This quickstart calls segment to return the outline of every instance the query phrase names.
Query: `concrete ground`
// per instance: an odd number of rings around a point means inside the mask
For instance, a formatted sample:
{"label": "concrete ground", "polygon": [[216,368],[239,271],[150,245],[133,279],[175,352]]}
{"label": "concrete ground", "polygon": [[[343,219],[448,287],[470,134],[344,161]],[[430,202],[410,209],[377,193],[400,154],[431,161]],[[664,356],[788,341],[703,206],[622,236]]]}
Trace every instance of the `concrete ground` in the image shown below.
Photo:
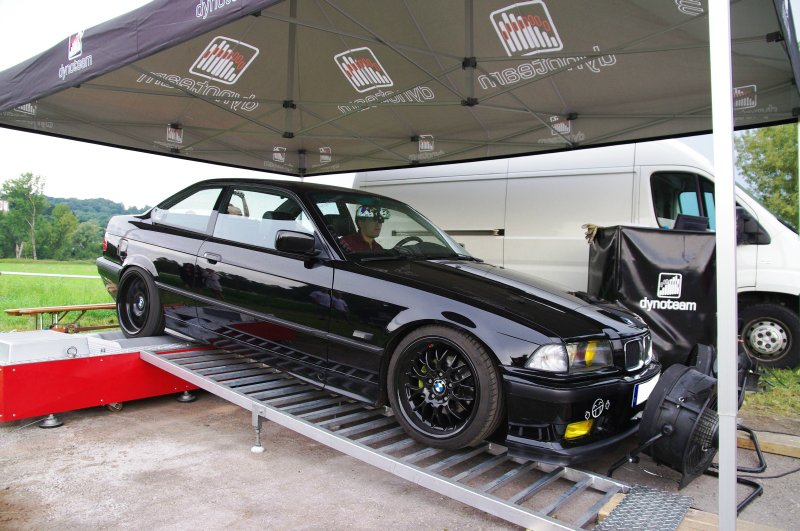
{"label": "concrete ground", "polygon": [[[252,454],[253,435],[248,412],[205,392],[198,392],[199,400],[188,404],[179,403],[171,396],[128,402],[122,412],[114,413],[100,407],[61,414],[65,426],[47,431],[21,421],[0,424],[0,529],[264,529],[509,529],[515,526],[369,466],[272,423],[265,423],[264,454]],[[763,481],[766,493],[742,513],[743,519],[778,528],[796,529],[800,516],[796,493],[799,474]],[[614,474],[617,479],[675,491],[677,474],[644,458],[639,465],[627,465]],[[716,512],[716,479],[703,476],[680,492],[695,498],[695,508]],[[764,475],[773,475],[800,466],[800,460],[768,455],[769,468]],[[596,461],[592,467],[602,472],[623,453]],[[740,462],[748,462],[750,452],[740,451]]]}

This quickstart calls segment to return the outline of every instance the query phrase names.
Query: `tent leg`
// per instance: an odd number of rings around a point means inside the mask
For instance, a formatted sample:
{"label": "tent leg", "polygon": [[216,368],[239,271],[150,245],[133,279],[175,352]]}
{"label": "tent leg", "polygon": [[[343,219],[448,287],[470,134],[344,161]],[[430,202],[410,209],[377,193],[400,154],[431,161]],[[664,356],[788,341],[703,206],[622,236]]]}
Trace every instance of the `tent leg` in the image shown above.
{"label": "tent leg", "polygon": [[737,465],[736,446],[738,397],[737,388],[737,300],[734,173],[733,164],[733,124],[730,7],[728,2],[709,2],[709,33],[712,99],[712,110],[714,153],[716,210],[717,316],[717,349],[719,353],[718,390],[719,437],[720,444],[719,465],[720,475],[718,505],[720,529],[735,529],[737,512],[736,499],[736,477]]}

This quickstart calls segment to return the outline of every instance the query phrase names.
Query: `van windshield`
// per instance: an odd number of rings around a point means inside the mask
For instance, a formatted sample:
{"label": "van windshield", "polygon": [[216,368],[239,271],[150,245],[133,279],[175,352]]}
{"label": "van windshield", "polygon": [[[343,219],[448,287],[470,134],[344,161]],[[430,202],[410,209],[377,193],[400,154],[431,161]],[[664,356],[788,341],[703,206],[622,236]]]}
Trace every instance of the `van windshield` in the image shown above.
{"label": "van windshield", "polygon": [[409,206],[393,199],[355,192],[326,192],[309,193],[311,201],[317,209],[327,228],[347,258],[358,261],[388,259],[439,259],[452,258],[475,260],[468,252],[441,230]]}

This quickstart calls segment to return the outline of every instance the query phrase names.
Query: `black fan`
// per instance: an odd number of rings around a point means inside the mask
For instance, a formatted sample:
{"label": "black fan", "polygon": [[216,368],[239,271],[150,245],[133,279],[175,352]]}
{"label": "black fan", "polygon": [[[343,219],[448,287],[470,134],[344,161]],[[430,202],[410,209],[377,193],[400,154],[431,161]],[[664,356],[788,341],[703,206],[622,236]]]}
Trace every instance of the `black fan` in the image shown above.
{"label": "black fan", "polygon": [[683,474],[678,487],[683,488],[707,469],[715,456],[718,448],[718,426],[716,380],[692,368],[681,365],[673,365],[664,372],[659,383],[646,404],[639,431],[640,444],[658,437],[646,451],[655,461],[666,465]]}

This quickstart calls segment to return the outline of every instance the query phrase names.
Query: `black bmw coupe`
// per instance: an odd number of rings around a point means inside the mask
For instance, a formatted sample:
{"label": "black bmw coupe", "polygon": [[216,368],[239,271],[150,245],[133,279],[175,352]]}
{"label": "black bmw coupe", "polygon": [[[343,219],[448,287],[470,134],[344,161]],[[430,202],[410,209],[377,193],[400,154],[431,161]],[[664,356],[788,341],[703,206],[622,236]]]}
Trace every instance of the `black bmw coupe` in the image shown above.
{"label": "black bmw coupe", "polygon": [[401,425],[417,441],[440,448],[462,448],[490,438],[506,445],[511,454],[567,465],[607,449],[636,430],[644,404],[658,378],[660,366],[653,359],[649,330],[638,317],[613,304],[591,301],[579,293],[566,293],[537,279],[482,262],[409,206],[389,198],[347,189],[293,182],[253,180],[211,180],[195,184],[141,215],[114,217],[108,224],[98,268],[108,290],[116,300],[120,327],[129,338],[167,333],[224,348],[237,345],[259,351],[273,365],[316,385],[371,404],[389,404]]}

